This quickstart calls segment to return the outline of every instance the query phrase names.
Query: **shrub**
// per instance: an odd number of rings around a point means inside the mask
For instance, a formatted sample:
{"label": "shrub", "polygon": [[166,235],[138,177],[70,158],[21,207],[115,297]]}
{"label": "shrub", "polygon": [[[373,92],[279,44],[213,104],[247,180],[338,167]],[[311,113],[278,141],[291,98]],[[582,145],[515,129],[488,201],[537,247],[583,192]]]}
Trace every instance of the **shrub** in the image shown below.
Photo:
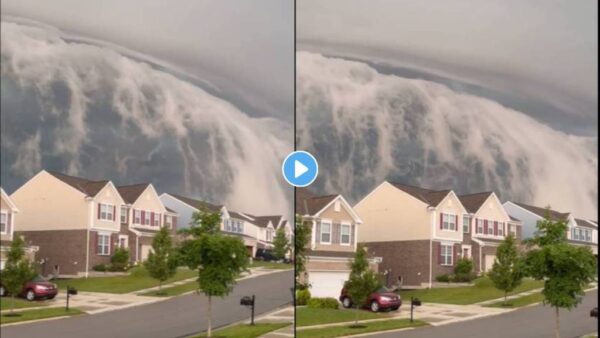
{"label": "shrub", "polygon": [[436,281],[439,282],[446,282],[446,283],[450,282],[450,276],[447,274],[444,274],[436,276]]}
{"label": "shrub", "polygon": [[460,258],[457,262],[454,271],[454,278],[451,280],[454,282],[470,282],[475,279],[475,275],[473,272],[473,264],[472,260]]}
{"label": "shrub", "polygon": [[129,252],[127,249],[123,248],[116,248],[111,258],[111,264],[110,271],[126,271],[128,266],[129,258]]}
{"label": "shrub", "polygon": [[307,304],[309,308],[322,309],[338,309],[339,305],[338,301],[334,298],[327,297],[329,298],[312,298],[308,300]]}
{"label": "shrub", "polygon": [[306,305],[309,300],[311,299],[311,295],[309,290],[308,289],[304,289],[302,290],[298,290],[296,293],[296,305]]}
{"label": "shrub", "polygon": [[98,264],[92,267],[93,270],[99,272],[105,272],[107,271],[107,267],[106,264]]}

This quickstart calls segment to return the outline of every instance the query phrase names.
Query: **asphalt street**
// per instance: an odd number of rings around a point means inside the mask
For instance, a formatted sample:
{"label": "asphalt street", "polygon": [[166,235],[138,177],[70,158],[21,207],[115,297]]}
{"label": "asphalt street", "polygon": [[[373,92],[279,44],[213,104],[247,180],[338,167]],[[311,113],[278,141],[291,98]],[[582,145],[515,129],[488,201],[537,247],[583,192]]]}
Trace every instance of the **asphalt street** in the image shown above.
{"label": "asphalt street", "polygon": [[[554,337],[555,314],[554,309],[547,306],[539,305],[521,309],[504,314],[435,327],[422,328],[413,330],[374,335],[369,336],[375,338],[429,338],[433,337],[456,338],[505,338],[509,337],[526,338],[537,338]],[[582,303],[576,308],[571,311],[565,310],[560,310],[561,338],[573,338],[597,331],[598,320],[590,316],[590,310],[597,305],[598,291],[594,290],[586,294]]]}
{"label": "asphalt street", "polygon": [[[1,338],[31,338],[35,337],[54,338],[105,338],[109,337],[138,338],[173,338],[186,337],[205,330],[207,326],[207,298],[202,295],[191,294],[172,298],[166,301],[93,315],[88,315],[21,325],[10,326],[1,328]],[[250,309],[239,305],[241,296],[256,295],[256,315],[268,312],[292,302],[293,271],[285,271],[239,281],[228,298],[213,298],[213,327],[224,326],[250,317]]]}

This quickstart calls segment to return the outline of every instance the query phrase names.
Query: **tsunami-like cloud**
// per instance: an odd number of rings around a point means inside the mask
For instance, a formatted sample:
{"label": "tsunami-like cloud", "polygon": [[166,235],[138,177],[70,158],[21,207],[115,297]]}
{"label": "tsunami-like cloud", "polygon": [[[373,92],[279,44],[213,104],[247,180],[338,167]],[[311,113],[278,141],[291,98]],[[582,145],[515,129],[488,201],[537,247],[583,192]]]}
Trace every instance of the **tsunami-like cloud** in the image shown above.
{"label": "tsunami-like cloud", "polygon": [[452,188],[461,193],[495,190],[504,200],[510,199],[542,206],[551,205],[554,209],[574,212],[580,217],[596,218],[597,194],[597,139],[570,135],[550,128],[521,112],[507,108],[491,100],[456,92],[443,85],[433,82],[381,74],[364,63],[326,57],[315,53],[297,52],[297,148],[313,152],[320,164],[320,173],[316,183],[318,190],[343,193],[355,202],[385,179],[439,189]]}
{"label": "tsunami-like cloud", "polygon": [[251,118],[230,103],[209,94],[201,88],[142,62],[127,57],[109,48],[65,41],[59,31],[2,21],[1,26],[2,126],[1,152],[3,181],[8,178],[26,179],[41,169],[63,170],[70,174],[93,178],[110,178],[121,184],[151,181],[161,191],[192,195],[215,202],[226,203],[235,209],[252,213],[289,214],[291,192],[281,179],[280,164],[283,156],[293,148],[293,138],[290,126],[273,118]]}

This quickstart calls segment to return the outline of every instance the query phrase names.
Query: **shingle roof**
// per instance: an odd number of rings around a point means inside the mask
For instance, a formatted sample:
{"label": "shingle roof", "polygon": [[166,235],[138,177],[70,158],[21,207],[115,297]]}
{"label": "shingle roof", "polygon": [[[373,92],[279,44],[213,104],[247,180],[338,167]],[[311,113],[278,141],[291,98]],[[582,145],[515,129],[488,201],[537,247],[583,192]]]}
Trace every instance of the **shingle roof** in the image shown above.
{"label": "shingle roof", "polygon": [[492,192],[479,192],[481,193],[468,194],[457,196],[465,208],[469,213],[476,213],[480,209],[484,202],[488,199]]}
{"label": "shingle roof", "polygon": [[67,184],[87,195],[93,197],[110,181],[104,180],[95,181],[69,175],[53,171],[48,171],[48,173]]}
{"label": "shingle roof", "polygon": [[146,189],[151,183],[142,183],[140,184],[129,185],[123,186],[118,186],[117,189],[119,193],[125,202],[129,204],[133,204]]}
{"label": "shingle roof", "polygon": [[439,190],[435,190],[418,187],[407,185],[401,183],[393,182],[388,182],[397,188],[426,203],[432,206],[436,206],[450,193],[450,189]]}
{"label": "shingle roof", "polygon": [[339,195],[316,196],[309,190],[305,188],[296,188],[296,206],[295,213],[303,215],[314,215],[321,210],[334,199]]}
{"label": "shingle roof", "polygon": [[523,203],[513,202],[515,204],[539,216],[545,218],[548,214],[550,218],[550,219],[559,220],[567,220],[570,213],[562,213],[551,209],[543,208],[538,207],[524,204]]}
{"label": "shingle roof", "polygon": [[509,216],[511,221],[514,221],[521,222],[521,220],[514,217],[510,215]]}
{"label": "shingle roof", "polygon": [[282,217],[281,215],[274,215],[272,216],[253,216],[254,220],[255,221],[251,221],[258,226],[263,227],[263,228],[268,226],[269,221],[271,222],[274,228],[277,228]]}
{"label": "shingle roof", "polygon": [[590,228],[597,229],[597,225],[587,220],[575,218],[575,220],[578,226]]}
{"label": "shingle roof", "polygon": [[183,196],[174,194],[168,194],[195,208],[200,209],[206,208],[207,209],[212,212],[216,212],[221,210],[223,206],[221,205],[217,205],[202,201]]}

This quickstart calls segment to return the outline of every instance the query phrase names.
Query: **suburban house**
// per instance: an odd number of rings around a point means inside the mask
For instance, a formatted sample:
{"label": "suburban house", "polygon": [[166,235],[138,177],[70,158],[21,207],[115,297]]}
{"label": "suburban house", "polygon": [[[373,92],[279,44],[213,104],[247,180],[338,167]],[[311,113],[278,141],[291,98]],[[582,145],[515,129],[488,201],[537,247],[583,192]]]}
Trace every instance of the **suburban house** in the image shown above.
{"label": "suburban house", "polygon": [[20,210],[17,234],[24,236],[26,242],[40,247],[36,258],[41,262],[41,274],[80,275],[88,275],[94,265],[109,263],[114,248],[119,242],[119,236],[129,234],[121,231],[121,207],[125,203],[114,184],[106,179],[96,181],[42,170],[13,193],[11,197]]}
{"label": "suburban house", "polygon": [[[19,212],[19,210],[15,204],[5,191],[0,186],[0,270],[4,269],[7,258],[7,253],[9,250],[14,237],[14,233],[16,226],[16,216]],[[35,253],[39,248],[32,246],[27,246],[25,250],[26,252],[26,256],[31,260],[35,260]]]}
{"label": "suburban house", "polygon": [[211,212],[219,212],[221,215],[221,231],[229,235],[239,237],[244,243],[251,257],[255,257],[258,244],[259,225],[254,224],[255,220],[251,217],[242,213],[229,210],[223,205],[218,205],[175,194],[164,193],[159,197],[164,205],[173,210],[179,215],[179,229],[189,227],[192,222],[192,215],[196,212],[202,210],[207,210]]}
{"label": "suburban house", "polygon": [[594,254],[598,255],[598,227],[597,222],[574,217],[570,212],[560,212],[547,208],[538,207],[511,201],[507,201],[503,205],[508,214],[521,220],[523,225],[523,238],[531,238],[535,233],[538,221],[548,217],[554,220],[564,220],[567,224],[568,228],[567,233],[568,242],[574,245],[581,245],[590,247]]}
{"label": "suburban house", "polygon": [[354,208],[365,223],[358,229],[358,239],[368,247],[370,253],[383,258],[380,268],[388,274],[388,281],[396,281],[401,278],[404,285],[419,287],[424,286],[431,287],[436,276],[452,273],[457,259],[464,254],[463,249],[468,249],[468,255],[472,255],[472,245],[468,243],[463,243],[463,216],[470,214],[463,206],[458,196],[451,190],[435,190],[384,181],[357,204]]}
{"label": "suburban house", "polygon": [[[296,200],[295,211],[301,218],[304,224],[310,226],[311,232],[307,258],[305,275],[300,277],[302,282],[308,282],[310,286],[310,291],[313,297],[337,297],[349,275],[350,269],[349,265],[357,248],[357,235],[362,221],[348,202],[340,195],[317,196],[305,188],[296,188]],[[371,260],[371,268],[377,271],[375,260]]]}
{"label": "suburban house", "polygon": [[463,242],[461,246],[462,257],[469,258],[473,260],[475,272],[480,273],[486,272],[490,270],[495,262],[497,246],[510,234],[518,240],[521,235],[521,222],[517,219],[508,215],[495,193],[491,192],[483,192],[457,196],[468,213],[463,215],[460,219],[461,225],[460,227],[463,233]]}
{"label": "suburban house", "polygon": [[276,231],[279,227],[281,222],[283,222],[283,216],[258,216],[246,215],[253,219],[252,223],[258,226],[257,239],[257,245],[259,249],[273,249],[273,242],[275,235]]}
{"label": "suburban house", "polygon": [[166,226],[174,232],[176,229],[177,217],[177,213],[165,207],[161,201],[155,189],[151,183],[143,183],[134,185],[118,186],[117,189],[122,198],[125,203],[120,206],[120,220],[121,230],[118,236],[118,246],[128,248],[130,253],[130,259],[132,263],[141,262],[147,259],[149,253],[152,245],[153,238],[162,226]]}

